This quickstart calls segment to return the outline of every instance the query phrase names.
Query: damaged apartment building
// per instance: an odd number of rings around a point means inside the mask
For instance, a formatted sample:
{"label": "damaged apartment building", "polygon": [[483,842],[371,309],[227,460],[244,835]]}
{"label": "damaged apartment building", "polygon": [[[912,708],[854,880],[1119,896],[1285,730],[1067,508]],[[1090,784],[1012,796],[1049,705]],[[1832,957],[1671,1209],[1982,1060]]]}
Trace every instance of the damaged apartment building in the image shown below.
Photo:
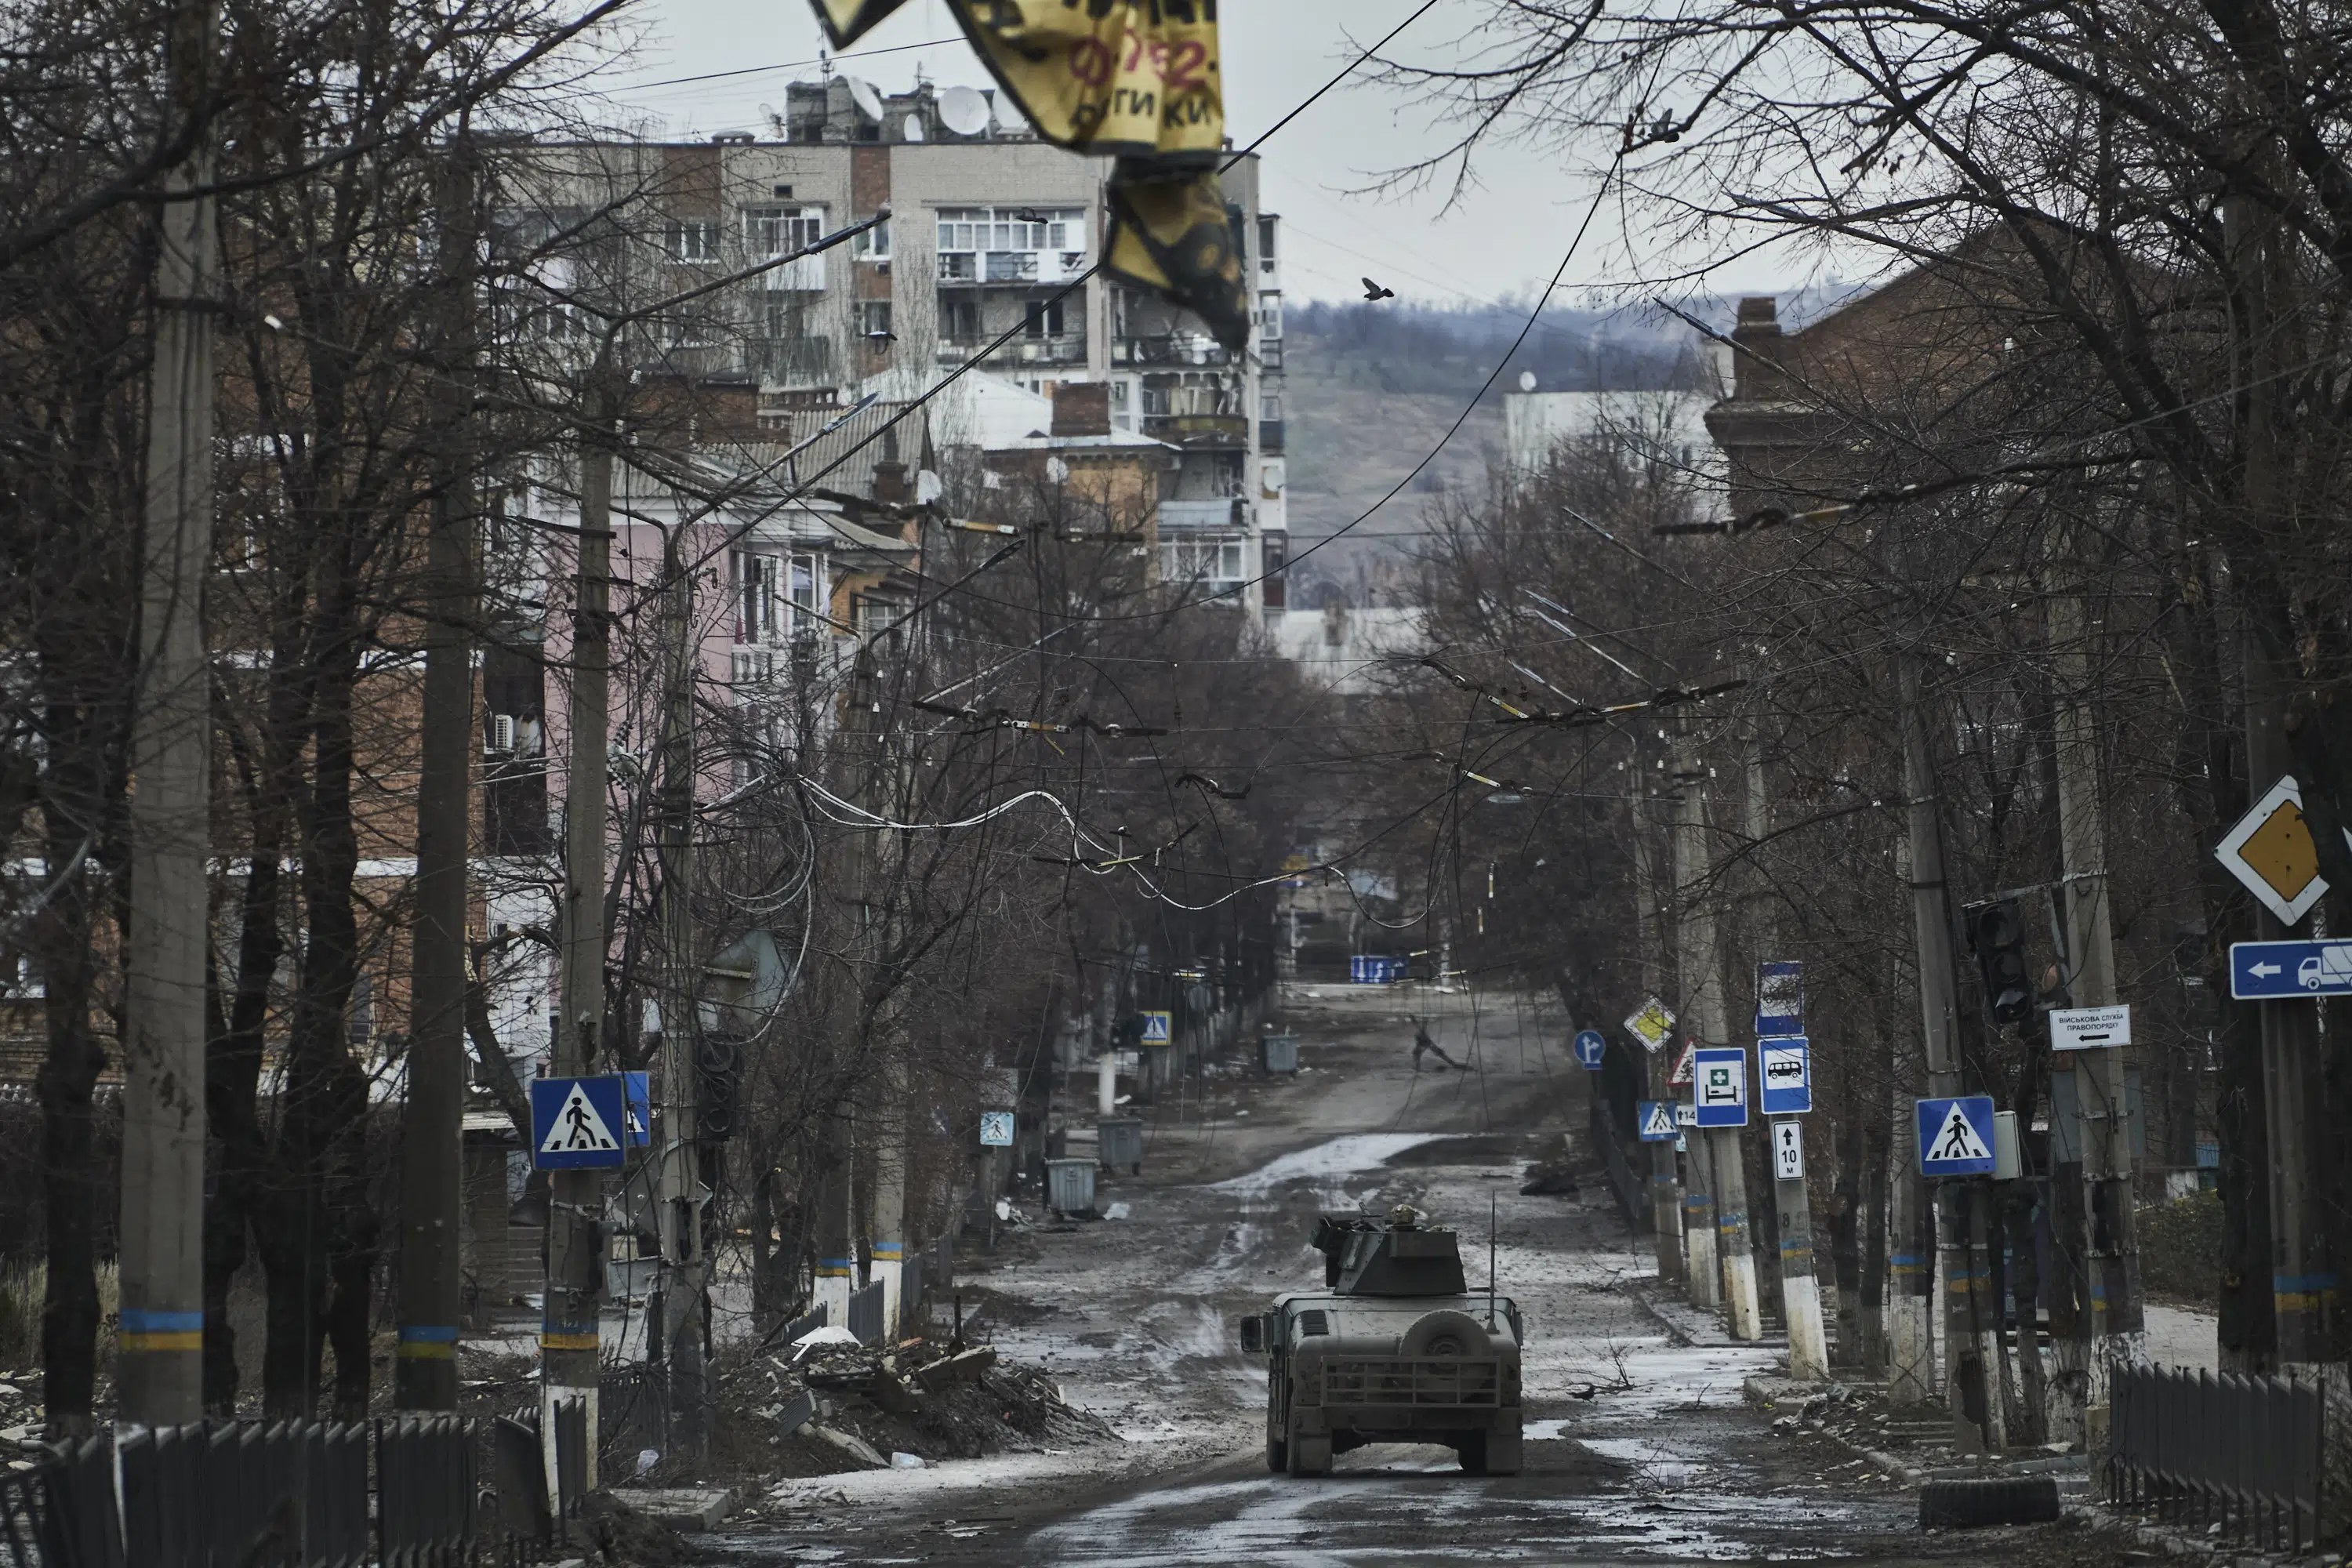
{"label": "damaged apartment building", "polygon": [[714,405],[749,406],[770,449],[805,440],[873,397],[851,424],[879,424],[976,357],[978,368],[910,420],[816,483],[894,500],[928,448],[982,452],[1004,441],[1005,384],[1052,403],[1059,387],[1098,383],[1081,405],[1108,410],[1109,432],[1162,444],[1156,564],[1162,582],[1190,584],[1258,614],[1281,610],[1286,544],[1278,219],[1259,210],[1257,159],[1244,156],[1223,176],[1231,222],[1257,295],[1254,342],[1239,355],[1223,350],[1196,318],[1153,295],[1089,274],[1103,252],[1106,165],[1044,142],[999,95],[926,84],[887,97],[864,81],[837,76],[791,85],[765,128],[688,142],[539,144],[529,152],[570,196],[538,217],[551,237],[593,207],[630,215],[639,290],[677,294],[697,278],[727,279],[888,209],[888,223],[842,245],[712,290],[671,312],[633,357]]}

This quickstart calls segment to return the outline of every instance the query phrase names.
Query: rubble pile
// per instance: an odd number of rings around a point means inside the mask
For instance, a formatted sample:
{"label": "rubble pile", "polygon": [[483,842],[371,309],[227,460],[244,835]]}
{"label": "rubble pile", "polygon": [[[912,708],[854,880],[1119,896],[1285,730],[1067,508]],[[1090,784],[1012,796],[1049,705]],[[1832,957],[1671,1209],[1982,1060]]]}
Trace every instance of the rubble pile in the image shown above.
{"label": "rubble pile", "polygon": [[1058,1448],[1117,1439],[1107,1422],[1066,1404],[1057,1386],[1040,1370],[1001,1361],[993,1349],[912,1339],[888,1349],[841,1343],[808,1343],[758,1357],[729,1378],[728,1412],[744,1468],[786,1478]]}

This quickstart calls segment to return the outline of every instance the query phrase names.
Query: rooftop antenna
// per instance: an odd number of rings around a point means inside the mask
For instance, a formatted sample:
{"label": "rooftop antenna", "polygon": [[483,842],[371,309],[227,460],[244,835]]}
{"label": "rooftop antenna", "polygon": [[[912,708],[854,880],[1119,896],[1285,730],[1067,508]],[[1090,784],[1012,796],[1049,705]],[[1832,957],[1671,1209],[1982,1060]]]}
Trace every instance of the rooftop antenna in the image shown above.
{"label": "rooftop antenna", "polygon": [[829,50],[821,46],[819,61],[822,77],[828,79],[833,75],[834,64]]}

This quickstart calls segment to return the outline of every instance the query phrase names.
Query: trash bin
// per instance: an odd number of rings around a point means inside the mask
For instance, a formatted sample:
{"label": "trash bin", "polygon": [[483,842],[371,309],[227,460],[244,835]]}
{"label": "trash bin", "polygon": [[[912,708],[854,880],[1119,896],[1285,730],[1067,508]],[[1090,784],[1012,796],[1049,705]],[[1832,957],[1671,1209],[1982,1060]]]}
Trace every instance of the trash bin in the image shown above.
{"label": "trash bin", "polygon": [[1262,1069],[1268,1074],[1282,1073],[1297,1074],[1298,1068],[1298,1040],[1295,1035],[1281,1034],[1261,1037]]}
{"label": "trash bin", "polygon": [[1096,1162],[1093,1158],[1065,1159],[1047,1160],[1048,1208],[1063,1215],[1088,1215],[1094,1212]]}
{"label": "trash bin", "polygon": [[1142,1152],[1142,1123],[1139,1117],[1104,1118],[1097,1122],[1098,1153],[1102,1167],[1108,1170],[1139,1173]]}

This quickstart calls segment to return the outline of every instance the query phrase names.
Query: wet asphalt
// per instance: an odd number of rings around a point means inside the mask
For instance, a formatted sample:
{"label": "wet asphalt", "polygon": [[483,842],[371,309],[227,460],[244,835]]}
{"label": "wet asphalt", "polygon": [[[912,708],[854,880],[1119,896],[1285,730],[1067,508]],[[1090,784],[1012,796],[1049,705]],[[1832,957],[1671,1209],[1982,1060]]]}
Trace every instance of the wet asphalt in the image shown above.
{"label": "wet asphalt", "polygon": [[[2102,1564],[2129,1561],[2113,1540],[2068,1526],[1930,1536],[1916,1530],[1916,1496],[1822,1435],[1778,1435],[1744,1397],[1742,1380],[1780,1359],[1770,1347],[1692,1347],[1641,1304],[1651,1265],[1600,1190],[1568,1197],[1520,1195],[1519,1173],[1560,1131],[1583,1127],[1582,1073],[1561,1059],[1559,1022],[1523,1010],[1478,1019],[1486,1082],[1413,1075],[1403,1066],[1410,1028],[1386,1016],[1329,1009],[1309,1058],[1326,1082],[1212,1085],[1191,1126],[1161,1125],[1144,1177],[1104,1191],[1129,1217],[1085,1225],[1042,1225],[1013,1235],[965,1286],[1002,1352],[1051,1366],[1070,1399],[1108,1417],[1125,1440],[1091,1449],[785,1485],[709,1543],[730,1563],[1013,1564],[1078,1568],[1229,1564],[1372,1568],[1384,1564],[1826,1561],[1876,1563]],[[1461,1231],[1473,1289],[1485,1282],[1489,1214],[1494,1215],[1498,1287],[1528,1315],[1527,1469],[1516,1478],[1466,1478],[1443,1448],[1379,1445],[1342,1456],[1328,1479],[1269,1475],[1263,1458],[1264,1365],[1239,1353],[1234,1319],[1320,1277],[1306,1235],[1318,1209],[1385,1206],[1409,1201]]]}

